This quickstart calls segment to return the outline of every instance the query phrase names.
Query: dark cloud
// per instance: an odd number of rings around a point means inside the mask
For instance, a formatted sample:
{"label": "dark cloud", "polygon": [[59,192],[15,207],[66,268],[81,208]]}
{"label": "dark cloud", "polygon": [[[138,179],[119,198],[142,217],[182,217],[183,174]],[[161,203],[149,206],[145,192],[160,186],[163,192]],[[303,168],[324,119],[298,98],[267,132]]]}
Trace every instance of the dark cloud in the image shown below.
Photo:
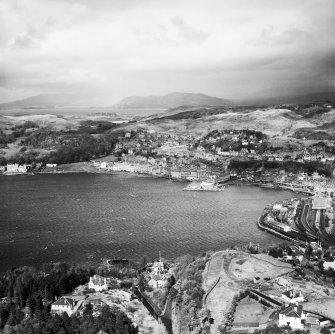
{"label": "dark cloud", "polygon": [[30,48],[33,46],[34,42],[34,40],[30,35],[26,34],[24,34],[16,36],[12,45],[13,48],[21,49],[25,49]]}
{"label": "dark cloud", "polygon": [[314,38],[310,34],[306,32],[293,27],[289,28],[282,32],[276,32],[275,27],[269,27],[265,29],[264,28],[259,37],[255,42],[256,45],[274,46],[281,45],[293,45],[297,46],[300,45],[304,45],[311,41]]}
{"label": "dark cloud", "polygon": [[193,27],[185,22],[182,18],[178,17],[171,20],[173,24],[178,30],[182,37],[187,43],[198,42],[202,42],[206,40],[209,36],[210,34]]}

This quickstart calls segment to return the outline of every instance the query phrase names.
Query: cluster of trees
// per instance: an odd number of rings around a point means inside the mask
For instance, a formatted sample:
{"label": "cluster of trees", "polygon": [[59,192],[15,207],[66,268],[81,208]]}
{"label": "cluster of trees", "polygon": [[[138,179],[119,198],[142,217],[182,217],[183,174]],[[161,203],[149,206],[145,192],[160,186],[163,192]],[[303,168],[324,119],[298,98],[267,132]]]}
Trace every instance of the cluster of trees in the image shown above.
{"label": "cluster of trees", "polygon": [[7,133],[2,130],[0,130],[0,147],[3,146],[3,147],[7,145],[9,143],[15,142],[17,138],[18,138],[25,134],[26,129],[33,128],[39,128],[39,126],[35,123],[31,121],[26,121],[26,122],[20,125],[16,125],[10,129],[12,133]]}
{"label": "cluster of trees", "polygon": [[203,300],[204,291],[202,288],[202,273],[205,268],[206,264],[211,257],[204,254],[204,256],[196,258],[195,260],[190,263],[179,263],[175,270],[175,277],[178,282],[178,294],[183,296],[182,302],[184,307],[188,310],[190,304],[197,309],[201,309]]}
{"label": "cluster of trees", "polygon": [[89,278],[94,272],[92,268],[71,267],[65,263],[59,263],[54,265],[48,264],[43,266],[42,271],[32,267],[24,267],[8,271],[0,278],[0,298],[5,298],[6,302],[2,303],[0,307],[0,331],[7,324],[14,326],[20,324],[24,316],[24,311],[25,307],[32,318],[38,318],[47,316],[50,302],[61,295],[71,292],[75,287],[88,282]]}
{"label": "cluster of trees", "polygon": [[234,321],[234,316],[236,309],[237,306],[240,301],[249,295],[249,293],[246,289],[246,291],[240,291],[238,294],[234,295],[233,299],[229,308],[226,312],[225,316],[226,318],[225,324],[220,326],[219,330],[224,333],[226,333],[226,331],[230,330]]}
{"label": "cluster of trees", "polygon": [[7,324],[4,328],[3,333],[14,334],[71,334],[69,333],[84,334],[134,334],[138,332],[137,328],[132,323],[125,313],[116,308],[111,308],[108,306],[103,306],[100,316],[93,317],[92,307],[86,307],[83,313],[83,317],[73,315],[70,317],[64,312],[63,314],[53,316],[47,313],[38,316],[33,318],[28,318],[14,326]]}
{"label": "cluster of trees", "polygon": [[274,324],[266,327],[266,329],[260,330],[255,330],[254,333],[257,334],[310,334],[310,330],[292,330],[290,326],[286,326],[280,327],[276,324]]}
{"label": "cluster of trees", "polygon": [[190,254],[175,260],[176,265],[174,269],[175,277],[177,283],[171,288],[170,298],[175,301],[175,305],[177,309],[180,312],[178,316],[180,319],[180,332],[187,332],[189,328],[193,326],[192,324],[200,322],[202,315],[203,297],[205,293],[202,287],[202,274],[206,266],[207,261],[211,258],[209,254],[204,253],[200,256],[194,259]]}
{"label": "cluster of trees", "polygon": [[75,287],[88,282],[90,276],[94,275],[95,271],[92,267],[85,267],[71,266],[65,263],[43,265],[40,271],[32,267],[26,267],[10,270],[3,274],[0,280],[0,332],[17,334],[26,333],[32,334],[75,333],[98,333],[101,329],[102,333],[109,333],[128,334],[137,333],[137,329],[132,324],[131,320],[121,311],[105,306],[98,317],[93,317],[93,312],[92,307],[86,307],[82,317],[73,314],[70,318],[65,312],[61,315],[51,316],[50,311],[51,303],[59,296],[72,292]]}
{"label": "cluster of trees", "polygon": [[[77,162],[88,161],[93,158],[105,156],[111,153],[115,145],[119,140],[120,133],[107,133],[97,136],[85,133],[70,134],[66,132],[57,132],[44,129],[42,129],[30,135],[26,139],[21,141],[21,145],[25,148],[19,153],[9,159],[1,158],[0,164],[4,165],[8,163],[27,163],[38,162],[64,164]],[[27,150],[27,146],[52,150],[49,154],[40,156],[38,150]]]}
{"label": "cluster of trees", "polygon": [[301,172],[305,172],[311,175],[315,172],[326,176],[331,178],[333,169],[331,165],[322,163],[318,161],[314,161],[308,162],[303,163],[295,161],[270,161],[248,160],[243,160],[231,159],[229,166],[230,169],[242,170],[249,169],[255,170],[259,168],[263,165],[267,169],[283,169],[287,172],[291,172],[296,173]]}
{"label": "cluster of trees", "polygon": [[239,130],[231,130],[227,129],[219,131],[219,130],[216,129],[211,131],[204,137],[204,139],[208,139],[210,138],[219,136],[223,134],[229,134],[232,132],[237,135],[238,134],[239,134],[243,137],[248,137],[252,136],[256,138],[257,140],[261,140],[266,138],[266,135],[260,131],[253,130],[249,129]]}
{"label": "cluster of trees", "polygon": [[231,132],[228,130],[219,131],[217,130],[213,130],[206,135],[200,140],[196,141],[194,145],[195,148],[201,144],[206,150],[214,152],[217,148],[221,148],[222,151],[227,151],[231,150],[236,151],[241,151],[242,148],[246,148],[249,150],[255,150],[258,154],[262,154],[266,150],[268,146],[267,142],[260,143],[254,144],[250,143],[244,147],[242,144],[242,138],[246,137],[247,138],[252,135],[257,141],[261,140],[266,137],[263,133],[259,131],[249,130],[241,130],[241,134],[239,131],[235,132],[242,136],[240,141],[232,141],[231,138],[221,138],[221,136]]}
{"label": "cluster of trees", "polygon": [[55,163],[60,164],[78,162],[87,161],[93,158],[101,157],[110,154],[113,149],[115,145],[119,140],[120,133],[107,133],[96,137],[92,135],[88,134],[79,134],[74,136],[68,135],[65,142],[55,151],[51,152],[48,156],[45,157],[45,161],[51,163]]}
{"label": "cluster of trees", "polygon": [[10,143],[14,142],[16,139],[15,135],[13,133],[9,134],[6,133],[2,130],[0,130],[0,147],[6,147],[7,144]]}

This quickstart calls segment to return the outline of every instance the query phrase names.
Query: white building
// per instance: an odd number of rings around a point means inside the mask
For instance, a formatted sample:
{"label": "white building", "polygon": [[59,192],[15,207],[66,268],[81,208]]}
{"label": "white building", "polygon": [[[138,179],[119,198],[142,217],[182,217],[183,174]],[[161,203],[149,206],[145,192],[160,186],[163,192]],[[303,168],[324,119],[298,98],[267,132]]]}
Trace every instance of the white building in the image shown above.
{"label": "white building", "polygon": [[293,289],[290,290],[286,291],[282,293],[281,297],[285,302],[294,304],[298,305],[297,304],[302,302],[304,301],[304,297],[301,291],[295,293]]}
{"label": "white building", "polygon": [[66,312],[70,317],[73,312],[76,302],[74,298],[64,296],[60,298],[51,305],[51,312],[54,313],[61,313]]}
{"label": "white building", "polygon": [[109,285],[107,280],[108,279],[98,275],[94,275],[93,277],[90,277],[90,280],[88,284],[89,289],[94,289],[95,291],[99,291],[108,290]]}
{"label": "white building", "polygon": [[26,173],[27,171],[27,166],[25,164],[21,165],[17,164],[7,164],[7,173]]}
{"label": "white building", "polygon": [[164,287],[167,281],[167,271],[164,267],[164,262],[159,257],[159,261],[154,262],[152,268],[150,275],[150,280],[148,281],[148,285],[153,288],[155,289],[159,288]]}
{"label": "white building", "polygon": [[278,325],[279,327],[288,325],[294,330],[300,329],[300,330],[304,329],[304,325],[302,321],[302,320],[306,319],[306,314],[303,310],[303,308],[300,304],[299,306],[293,305],[289,305],[280,310],[278,316]]}
{"label": "white building", "polygon": [[325,261],[324,260],[323,265],[324,270],[329,270],[327,269],[331,268],[335,270],[335,262],[333,261],[331,261],[327,262],[329,261]]}
{"label": "white building", "polygon": [[166,282],[164,276],[160,275],[152,275],[151,278],[148,283],[149,286],[154,289],[160,288],[165,286]]}

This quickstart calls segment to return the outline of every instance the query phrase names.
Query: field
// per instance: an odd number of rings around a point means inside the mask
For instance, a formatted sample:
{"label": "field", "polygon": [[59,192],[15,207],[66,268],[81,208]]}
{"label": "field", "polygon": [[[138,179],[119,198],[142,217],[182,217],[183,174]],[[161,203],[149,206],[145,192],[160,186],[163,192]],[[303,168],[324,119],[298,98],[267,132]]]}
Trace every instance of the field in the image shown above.
{"label": "field", "polygon": [[264,306],[253,299],[246,297],[238,303],[234,316],[234,324],[238,324],[241,325],[245,324],[247,328],[247,323],[253,323],[257,322],[261,324],[267,323],[268,318],[273,311],[273,309],[270,309]]}
{"label": "field", "polygon": [[254,255],[247,254],[245,255],[241,254],[237,257],[232,259],[229,268],[229,275],[239,281],[248,280],[252,280],[257,277],[262,280],[276,277],[287,273],[292,271],[291,266],[264,254]]}
{"label": "field", "polygon": [[262,283],[266,277],[266,280],[291,272],[292,270],[291,266],[281,262],[265,254],[253,255],[244,252],[236,251],[220,251],[213,254],[210,259],[203,274],[203,288],[206,292],[205,299],[205,307],[211,311],[211,316],[215,319],[214,324],[212,329],[212,333],[217,333],[219,325],[224,323],[226,319],[225,314],[228,310],[235,295],[254,285],[254,278],[259,277]]}
{"label": "field", "polygon": [[327,298],[323,297],[323,298],[316,300],[314,300],[310,302],[304,303],[304,309],[307,311],[318,313],[335,321],[335,299],[331,298]]}

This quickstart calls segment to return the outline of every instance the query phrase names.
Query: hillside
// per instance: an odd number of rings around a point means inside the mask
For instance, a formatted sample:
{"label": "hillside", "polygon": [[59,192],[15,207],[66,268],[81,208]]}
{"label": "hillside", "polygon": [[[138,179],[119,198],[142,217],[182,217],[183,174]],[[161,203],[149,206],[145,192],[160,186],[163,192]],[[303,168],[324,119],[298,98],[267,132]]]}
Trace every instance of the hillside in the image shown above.
{"label": "hillside", "polygon": [[214,97],[208,96],[204,94],[180,93],[173,93],[162,96],[134,96],[128,97],[122,100],[113,107],[120,108],[174,108],[180,106],[186,105],[191,106],[224,106],[233,104],[230,100]]}
{"label": "hillside", "polygon": [[38,95],[15,101],[11,102],[5,103],[0,104],[0,110],[25,109],[57,108],[66,107],[78,107],[103,106],[103,98],[99,96],[93,96],[89,94],[44,94],[42,95]]}
{"label": "hillside", "polygon": [[239,103],[243,105],[258,104],[256,105],[290,104],[297,104],[320,103],[326,103],[335,102],[335,91],[330,91],[328,92],[311,93],[307,94],[297,95],[282,96],[270,97],[250,99],[245,99],[239,100]]}
{"label": "hillside", "polygon": [[246,128],[261,131],[271,136],[275,135],[284,136],[293,136],[299,138],[307,138],[316,140],[331,139],[335,134],[335,128],[332,126],[335,122],[335,111],[333,107],[321,104],[315,105],[307,104],[307,105],[255,107],[255,106],[242,107],[238,106],[228,107],[190,107],[184,106],[170,109],[164,113],[153,115],[138,121],[135,125],[145,128],[155,129],[158,132],[171,131],[182,134],[189,133],[200,136],[204,135],[209,131],[217,129],[244,129]]}

